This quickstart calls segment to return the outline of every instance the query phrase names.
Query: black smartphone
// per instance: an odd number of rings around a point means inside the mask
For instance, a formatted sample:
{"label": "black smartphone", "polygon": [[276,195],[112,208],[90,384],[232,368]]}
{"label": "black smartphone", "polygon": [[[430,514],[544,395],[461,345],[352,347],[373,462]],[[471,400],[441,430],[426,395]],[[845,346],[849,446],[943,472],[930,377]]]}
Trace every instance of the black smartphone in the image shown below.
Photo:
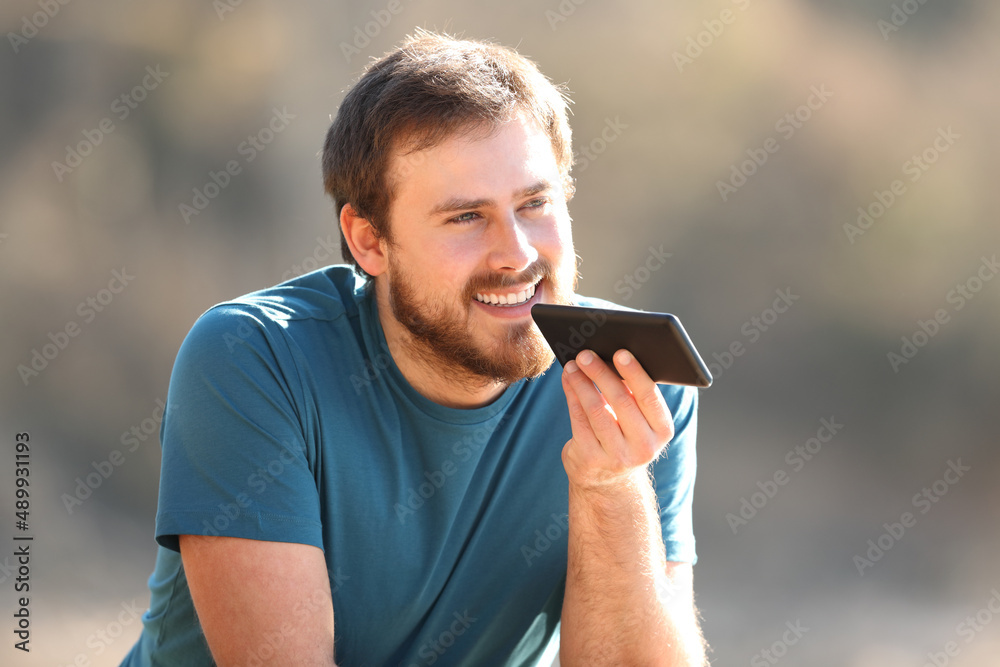
{"label": "black smartphone", "polygon": [[712,376],[677,317],[672,314],[549,304],[535,304],[531,309],[531,316],[560,363],[564,365],[584,349],[592,350],[614,370],[612,355],[619,349],[629,350],[656,383],[708,387],[712,384]]}

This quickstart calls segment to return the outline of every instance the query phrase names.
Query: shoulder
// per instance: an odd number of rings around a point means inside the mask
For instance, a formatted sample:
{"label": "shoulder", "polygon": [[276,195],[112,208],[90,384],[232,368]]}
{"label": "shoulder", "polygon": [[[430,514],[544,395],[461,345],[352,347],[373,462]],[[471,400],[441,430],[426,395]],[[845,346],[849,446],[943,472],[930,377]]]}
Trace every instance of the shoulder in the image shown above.
{"label": "shoulder", "polygon": [[321,325],[358,318],[358,300],[364,298],[364,284],[348,266],[329,266],[268,288],[260,290],[214,305],[199,317],[185,339],[182,349],[190,352],[192,347],[202,349],[211,354],[222,349],[232,354],[236,345],[248,343],[254,346],[265,344],[275,345],[278,341],[299,338],[310,325]]}
{"label": "shoulder", "polygon": [[300,320],[332,320],[356,315],[358,298],[363,298],[365,283],[348,266],[334,265],[318,270],[265,289],[256,291],[216,305],[207,312],[219,311],[230,314],[241,313],[255,316],[263,320],[285,323]]}
{"label": "shoulder", "polygon": [[616,303],[603,299],[576,294],[574,294],[573,301],[575,305],[616,310],[635,311],[638,309],[626,307]]}

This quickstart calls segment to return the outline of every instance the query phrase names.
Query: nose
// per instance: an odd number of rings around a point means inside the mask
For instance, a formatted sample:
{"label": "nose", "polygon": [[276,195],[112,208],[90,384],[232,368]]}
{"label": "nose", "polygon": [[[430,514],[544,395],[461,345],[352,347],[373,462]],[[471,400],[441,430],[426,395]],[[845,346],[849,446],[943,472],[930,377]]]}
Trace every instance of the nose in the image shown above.
{"label": "nose", "polygon": [[488,262],[490,269],[499,272],[520,272],[524,271],[539,258],[539,253],[531,242],[529,224],[519,219],[517,215],[512,213],[501,219],[495,219],[491,225],[489,241],[491,249]]}

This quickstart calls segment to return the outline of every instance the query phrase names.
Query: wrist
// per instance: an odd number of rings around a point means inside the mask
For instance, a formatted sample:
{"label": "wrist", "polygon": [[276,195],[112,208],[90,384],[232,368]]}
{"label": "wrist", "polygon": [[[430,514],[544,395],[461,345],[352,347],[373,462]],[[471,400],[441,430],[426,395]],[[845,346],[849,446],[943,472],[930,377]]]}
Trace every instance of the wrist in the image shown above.
{"label": "wrist", "polygon": [[575,494],[581,499],[594,502],[605,502],[633,498],[638,494],[644,493],[646,489],[652,489],[650,476],[646,467],[640,467],[612,476],[606,476],[598,480],[588,480],[584,481],[569,479],[569,487],[571,495]]}
{"label": "wrist", "polygon": [[603,564],[601,568],[613,562],[629,571],[646,558],[663,551],[657,500],[650,478],[643,468],[615,482],[595,487],[569,486],[569,546],[570,560],[578,563],[584,561]]}
{"label": "wrist", "polygon": [[636,517],[648,514],[656,509],[656,501],[651,478],[645,468],[639,468],[612,480],[608,480],[600,484],[581,484],[570,482],[569,487],[570,515],[580,517],[587,516],[591,522],[610,528],[616,526],[623,527],[633,525]]}

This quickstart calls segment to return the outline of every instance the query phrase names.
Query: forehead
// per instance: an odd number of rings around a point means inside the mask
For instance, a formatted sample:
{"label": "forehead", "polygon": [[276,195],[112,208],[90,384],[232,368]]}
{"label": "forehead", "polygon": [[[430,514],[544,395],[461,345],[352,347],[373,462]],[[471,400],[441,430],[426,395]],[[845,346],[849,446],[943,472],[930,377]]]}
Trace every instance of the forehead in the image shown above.
{"label": "forehead", "polygon": [[454,195],[486,194],[490,191],[541,180],[558,183],[559,168],[550,138],[533,119],[518,116],[495,127],[470,127],[452,134],[430,147],[414,149],[412,143],[402,145],[392,152],[387,173],[396,199],[413,195],[439,196],[442,190]]}

